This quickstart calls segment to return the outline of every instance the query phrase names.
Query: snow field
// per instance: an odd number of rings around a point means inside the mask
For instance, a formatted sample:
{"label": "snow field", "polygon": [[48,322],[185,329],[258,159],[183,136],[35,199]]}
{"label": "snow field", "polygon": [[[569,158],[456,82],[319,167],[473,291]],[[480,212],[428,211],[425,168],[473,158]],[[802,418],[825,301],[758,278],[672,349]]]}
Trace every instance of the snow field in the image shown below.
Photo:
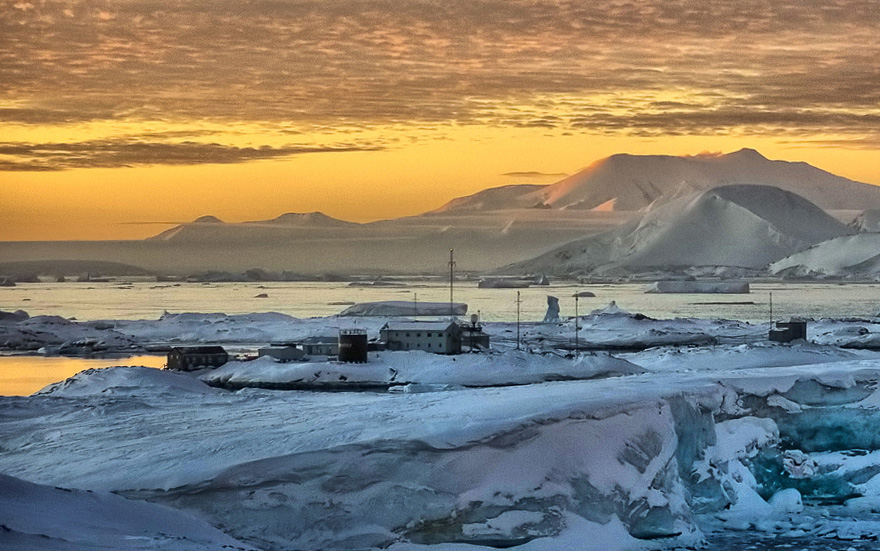
{"label": "snow field", "polygon": [[[753,347],[757,355],[779,355],[776,368],[735,368],[749,353],[740,346],[690,350],[716,369],[670,368],[670,354],[658,350],[635,354],[646,373],[614,378],[413,394],[276,392],[253,389],[229,392],[178,384],[181,375],[136,367],[89,371],[31,398],[3,399],[0,420],[0,471],[38,483],[118,492],[132,499],[146,499],[195,513],[236,539],[263,549],[375,548],[391,545],[400,549],[465,544],[541,549],[575,540],[575,533],[618,542],[609,549],[645,548],[699,541],[709,518],[727,528],[757,529],[761,518],[776,518],[766,529],[788,526],[786,516],[798,515],[795,492],[807,499],[816,488],[856,497],[850,509],[867,512],[876,490],[869,474],[880,462],[875,452],[854,457],[824,436],[802,435],[802,423],[817,426],[809,411],[830,419],[827,431],[873,410],[880,370],[875,359],[853,359],[853,352],[823,353],[817,348]],[[818,466],[808,478],[796,479],[791,466],[798,450]],[[784,480],[766,477],[766,464],[779,464]],[[410,354],[409,361],[421,363],[423,354]]]}

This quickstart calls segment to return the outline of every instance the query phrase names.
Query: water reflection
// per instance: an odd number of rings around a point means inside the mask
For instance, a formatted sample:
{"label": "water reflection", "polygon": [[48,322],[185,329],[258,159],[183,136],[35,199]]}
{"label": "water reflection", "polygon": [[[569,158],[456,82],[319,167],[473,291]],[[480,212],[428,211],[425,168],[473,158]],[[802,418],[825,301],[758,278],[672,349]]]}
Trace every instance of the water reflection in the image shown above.
{"label": "water reflection", "polygon": [[90,358],[49,357],[39,356],[0,356],[0,395],[29,395],[52,383],[63,380],[83,370],[116,366],[143,366],[157,368],[163,367],[166,361],[166,356],[149,355],[145,356]]}

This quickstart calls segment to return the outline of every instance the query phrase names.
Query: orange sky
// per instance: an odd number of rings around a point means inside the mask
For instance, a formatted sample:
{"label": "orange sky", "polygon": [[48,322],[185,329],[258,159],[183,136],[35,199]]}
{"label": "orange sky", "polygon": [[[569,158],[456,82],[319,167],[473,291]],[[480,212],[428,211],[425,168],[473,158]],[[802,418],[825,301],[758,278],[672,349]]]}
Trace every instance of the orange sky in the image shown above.
{"label": "orange sky", "polygon": [[[603,0],[588,3],[558,0],[486,0],[437,4],[405,0],[317,2],[253,0],[246,11],[214,0],[195,0],[160,11],[147,1],[51,0],[3,3],[0,14],[0,240],[130,239],[151,236],[169,227],[148,222],[183,222],[209,213],[228,221],[268,219],[285,212],[321,211],[346,220],[363,221],[417,214],[479,189],[513,183],[550,183],[612,153],[683,154],[755,148],[771,159],[800,160],[854,180],[880,184],[880,96],[876,66],[880,45],[874,24],[880,14],[872,1],[691,2],[658,0],[629,4]],[[548,176],[526,178],[504,174],[534,171]]]}

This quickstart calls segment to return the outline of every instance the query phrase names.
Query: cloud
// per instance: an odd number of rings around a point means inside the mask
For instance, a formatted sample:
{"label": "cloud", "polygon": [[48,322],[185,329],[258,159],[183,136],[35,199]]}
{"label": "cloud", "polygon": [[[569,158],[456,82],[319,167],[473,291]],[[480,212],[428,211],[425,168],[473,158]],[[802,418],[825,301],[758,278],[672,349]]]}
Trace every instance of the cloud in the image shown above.
{"label": "cloud", "polygon": [[516,171],[514,172],[509,172],[502,174],[502,176],[519,179],[536,180],[543,180],[555,178],[564,178],[569,175],[566,173],[548,173],[536,171]]}
{"label": "cloud", "polygon": [[55,171],[78,168],[112,168],[151,165],[185,165],[238,163],[313,153],[329,153],[376,150],[381,148],[376,146],[347,144],[340,144],[324,146],[296,145],[281,147],[240,147],[211,143],[185,142],[176,143],[146,142],[129,139],[115,140],[100,140],[70,143],[0,143],[0,171]]}
{"label": "cloud", "polygon": [[[477,124],[565,131],[671,133],[724,132],[750,124],[756,133],[837,131],[853,135],[876,135],[874,118],[880,104],[876,60],[880,55],[875,26],[879,16],[876,0],[646,0],[638,2],[559,0],[370,0],[338,0],[333,2],[258,0],[204,0],[171,3],[142,0],[110,3],[92,0],[48,0],[40,3],[0,3],[0,97],[21,100],[21,106],[0,109],[0,121],[22,124],[49,124],[116,119],[255,122],[292,128],[348,126]],[[584,106],[582,101],[600,96],[605,103]]]}

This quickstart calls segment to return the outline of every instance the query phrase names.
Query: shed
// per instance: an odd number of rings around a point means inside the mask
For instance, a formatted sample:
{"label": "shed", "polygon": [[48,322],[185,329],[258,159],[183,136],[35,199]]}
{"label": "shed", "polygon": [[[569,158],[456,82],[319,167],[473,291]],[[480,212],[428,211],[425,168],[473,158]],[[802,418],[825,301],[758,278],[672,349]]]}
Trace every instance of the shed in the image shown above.
{"label": "shed", "polygon": [[483,332],[481,327],[476,327],[466,326],[462,328],[462,348],[470,350],[487,350],[490,346],[490,337],[487,333]]}
{"label": "shed", "polygon": [[193,346],[191,347],[172,347],[168,354],[166,368],[170,370],[188,371],[192,371],[205,368],[215,368],[223,365],[229,361],[229,355],[222,346]]}
{"label": "shed", "polygon": [[769,333],[769,339],[775,342],[788,343],[798,339],[807,339],[807,321],[793,318],[788,322],[776,322],[776,329],[771,329]]}
{"label": "shed", "polygon": [[263,357],[268,356],[273,358],[282,363],[302,359],[305,355],[304,351],[294,346],[271,346],[273,347],[262,348],[258,350],[258,356]]}
{"label": "shed", "polygon": [[339,352],[339,343],[338,336],[313,336],[298,342],[306,356],[337,356]]}
{"label": "shed", "polygon": [[421,350],[441,354],[460,354],[462,349],[462,330],[456,322],[451,320],[439,322],[388,322],[380,330],[380,338],[385,344],[387,350]]}

